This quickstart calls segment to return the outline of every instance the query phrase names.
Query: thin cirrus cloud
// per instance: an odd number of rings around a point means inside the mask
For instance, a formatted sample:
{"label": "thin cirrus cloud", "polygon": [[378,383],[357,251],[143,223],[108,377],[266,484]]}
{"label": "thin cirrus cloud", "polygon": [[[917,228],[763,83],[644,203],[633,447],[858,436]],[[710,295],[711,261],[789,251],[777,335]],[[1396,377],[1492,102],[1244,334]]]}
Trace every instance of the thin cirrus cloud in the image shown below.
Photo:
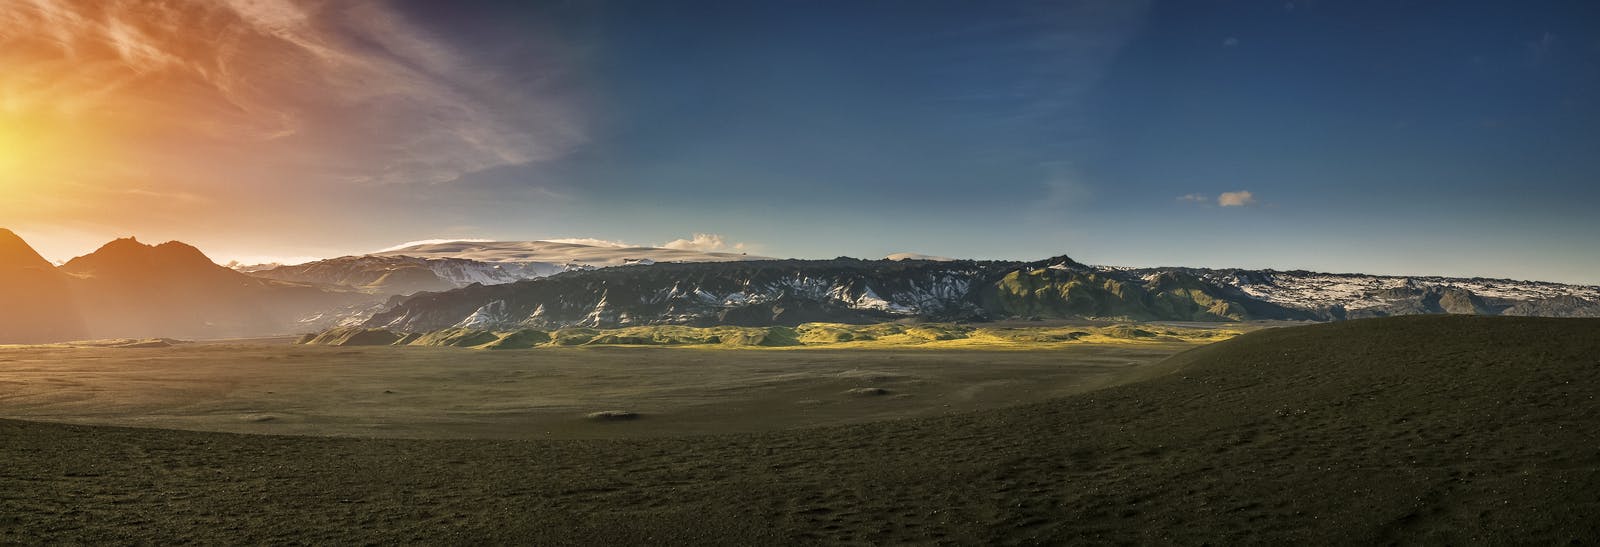
{"label": "thin cirrus cloud", "polygon": [[221,241],[260,239],[289,227],[305,230],[338,228],[352,197],[368,204],[421,199],[423,186],[447,184],[473,172],[559,159],[589,141],[580,83],[572,75],[582,60],[578,49],[537,28],[520,42],[515,71],[488,63],[418,24],[393,4],[370,0],[0,0],[0,193],[0,221],[42,234],[34,244],[57,256],[72,256],[82,244],[55,234],[77,233],[100,240],[130,234]]}
{"label": "thin cirrus cloud", "polygon": [[476,238],[437,238],[433,239],[428,239],[409,241],[381,249],[374,252],[379,253],[390,252],[421,245],[429,245],[449,243],[468,242],[492,242],[492,239]]}
{"label": "thin cirrus cloud", "polygon": [[594,238],[556,238],[543,240],[549,242],[582,245],[600,247],[627,248],[636,247],[638,246],[619,241]]}
{"label": "thin cirrus cloud", "polygon": [[[724,235],[712,233],[695,233],[689,238],[680,238],[654,246],[658,248],[707,252],[718,251],[742,252],[753,247],[745,243],[729,243]],[[622,241],[596,238],[547,238],[540,241],[591,246],[596,247],[629,248],[652,247],[647,245],[638,245]],[[428,239],[411,241],[381,249],[378,253],[394,251],[418,245],[463,242],[491,242],[496,240],[477,238],[446,238],[444,239]]]}
{"label": "thin cirrus cloud", "polygon": [[[445,182],[476,171],[559,158],[587,140],[582,113],[572,92],[551,77],[534,84],[507,85],[505,77],[469,61],[449,44],[412,23],[391,5],[374,1],[304,2],[289,0],[202,0],[170,2],[147,0],[13,0],[0,7],[0,113],[33,133],[85,137],[126,153],[118,165],[160,179],[197,181],[240,180],[248,177],[217,177],[219,173],[262,173],[261,179],[388,183]],[[529,69],[558,76],[572,62],[553,44],[544,59],[535,54]]]}
{"label": "thin cirrus cloud", "polygon": [[[712,233],[694,233],[690,238],[680,238],[653,246],[659,248],[708,252],[744,252],[754,247],[750,244],[739,242],[730,243],[724,235]],[[647,245],[637,245],[621,241],[592,238],[560,238],[543,240],[548,242],[576,244],[603,247],[629,248],[636,247],[652,247]]]}
{"label": "thin cirrus cloud", "polygon": [[[752,245],[740,242],[729,243],[724,235],[712,233],[695,233],[689,238],[680,238],[653,246],[659,248],[708,252],[724,251],[741,252],[751,249]],[[620,241],[591,238],[562,238],[544,240],[559,243],[568,243],[593,246],[626,248],[633,247],[648,247]]]}

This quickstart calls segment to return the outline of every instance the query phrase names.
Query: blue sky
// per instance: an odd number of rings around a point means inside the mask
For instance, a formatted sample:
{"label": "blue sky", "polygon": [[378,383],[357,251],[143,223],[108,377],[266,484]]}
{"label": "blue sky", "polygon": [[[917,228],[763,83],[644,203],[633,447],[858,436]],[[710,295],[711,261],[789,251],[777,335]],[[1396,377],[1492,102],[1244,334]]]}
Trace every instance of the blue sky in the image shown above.
{"label": "blue sky", "polygon": [[[458,209],[464,235],[503,237],[551,233],[647,242],[689,232],[714,232],[779,256],[874,256],[896,251],[995,258],[1034,258],[1063,253],[1096,263],[1146,265],[1170,264],[1521,277],[1600,283],[1600,183],[1600,5],[1583,2],[1275,2],[861,3],[622,3],[532,10],[584,50],[580,77],[595,111],[590,142],[559,160],[464,176],[459,184],[496,197],[504,188],[540,187],[560,203],[511,203]],[[472,21],[498,13],[486,8],[440,28],[468,42],[503,40]],[[1223,192],[1250,192],[1245,206],[1218,206]],[[524,205],[540,212],[537,218],[516,218]]]}
{"label": "blue sky", "polygon": [[[277,143],[304,160],[270,182],[248,181],[248,165],[184,190],[204,200],[208,184],[282,188],[252,197],[252,205],[289,212],[306,230],[292,239],[254,235],[283,220],[238,208],[239,233],[213,227],[201,234],[179,221],[134,227],[150,238],[192,239],[219,256],[327,256],[379,248],[407,240],[447,237],[515,239],[586,237],[651,245],[706,232],[760,254],[789,257],[880,256],[896,251],[979,258],[1033,259],[1062,254],[1096,264],[1266,267],[1346,272],[1511,277],[1600,284],[1600,56],[1600,2],[1349,1],[823,2],[439,2],[413,0],[356,11],[344,3],[300,14],[314,23],[285,43],[335,49],[402,91],[387,101],[331,74],[307,81],[341,92]],[[242,10],[242,19],[277,37],[277,15]],[[313,110],[309,97],[278,113]]]}

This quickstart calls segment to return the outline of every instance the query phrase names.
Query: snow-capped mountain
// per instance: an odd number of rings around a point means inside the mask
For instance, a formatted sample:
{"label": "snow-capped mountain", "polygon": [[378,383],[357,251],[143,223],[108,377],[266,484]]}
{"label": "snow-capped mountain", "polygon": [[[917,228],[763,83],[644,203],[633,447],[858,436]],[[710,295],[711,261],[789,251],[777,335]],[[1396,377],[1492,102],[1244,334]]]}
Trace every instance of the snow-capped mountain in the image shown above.
{"label": "snow-capped mountain", "polygon": [[1433,313],[1496,315],[1600,316],[1600,288],[1537,282],[1427,277],[1410,278],[1254,270],[1091,267],[1062,257],[1033,263],[905,260],[800,260],[702,264],[671,264],[567,273],[499,286],[480,286],[397,299],[391,307],[365,321],[364,326],[402,331],[425,331],[452,327],[490,330],[527,328],[608,327],[649,324],[791,325],[813,321],[864,322],[904,319],[977,321],[1010,318],[1086,318],[1199,321],[1278,320],[1338,320],[1363,317]]}
{"label": "snow-capped mountain", "polygon": [[1600,287],[1502,279],[1383,276],[1264,270],[1087,266],[1065,257],[1029,262],[913,259],[883,260],[772,260],[733,254],[540,242],[464,242],[437,244],[270,269],[250,275],[216,265],[198,249],[178,242],[149,246],[128,237],[55,267],[14,234],[0,229],[0,304],[0,343],[53,341],[91,337],[205,337],[270,335],[342,325],[416,332],[450,328],[498,330],[662,324],[767,326],[819,322],[871,322],[897,320],[972,321],[1021,318],[1081,318],[1184,321],[1331,320],[1428,313],[1600,317]]}
{"label": "snow-capped mountain", "polygon": [[[1233,287],[1256,299],[1319,312],[1329,319],[1347,319],[1416,313],[1469,313],[1485,315],[1520,315],[1591,316],[1598,312],[1592,306],[1600,301],[1600,287],[1502,279],[1425,276],[1382,276],[1358,274],[1331,274],[1302,271],[1246,270],[1188,270],[1207,281]],[[1161,270],[1129,270],[1135,274],[1155,275]]]}
{"label": "snow-capped mountain", "polygon": [[566,242],[540,241],[455,241],[416,244],[374,253],[378,256],[406,256],[424,258],[451,258],[496,263],[539,263],[584,266],[576,269],[597,268],[647,262],[722,262],[766,259],[741,253],[709,252],[681,249],[582,244]]}
{"label": "snow-capped mountain", "polygon": [[469,287],[448,292],[418,294],[371,318],[366,325],[405,331],[420,331],[451,327],[487,329],[522,327],[613,326],[660,323],[764,325],[827,321],[867,322],[909,317],[960,319],[983,313],[976,303],[966,299],[977,282],[1006,270],[1007,263],[833,260],[829,261],[768,261],[728,263],[666,264],[575,272],[505,285]]}
{"label": "snow-capped mountain", "polygon": [[716,262],[761,259],[742,254],[707,252],[647,247],[619,247],[543,241],[452,241],[415,244],[365,255],[341,257],[292,266],[281,266],[250,272],[255,277],[349,287],[375,294],[411,294],[423,291],[444,291],[474,284],[495,285],[548,276],[558,273],[626,265],[649,265],[661,262]]}

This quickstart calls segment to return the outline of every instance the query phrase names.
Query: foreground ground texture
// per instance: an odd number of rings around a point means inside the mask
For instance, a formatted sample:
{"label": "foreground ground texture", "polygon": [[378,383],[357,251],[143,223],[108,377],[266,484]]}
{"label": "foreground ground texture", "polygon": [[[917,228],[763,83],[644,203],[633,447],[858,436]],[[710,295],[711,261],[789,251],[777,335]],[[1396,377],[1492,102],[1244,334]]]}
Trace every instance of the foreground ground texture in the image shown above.
{"label": "foreground ground texture", "polygon": [[1435,316],[1373,320],[1261,331],[1187,352],[1151,368],[1148,380],[1031,405],[941,417],[738,435],[616,440],[520,441],[470,440],[380,440],[242,435],[0,421],[0,542],[478,542],[633,544],[642,543],[1030,543],[1039,542],[1238,543],[1261,542],[1592,543],[1600,533],[1600,321]]}

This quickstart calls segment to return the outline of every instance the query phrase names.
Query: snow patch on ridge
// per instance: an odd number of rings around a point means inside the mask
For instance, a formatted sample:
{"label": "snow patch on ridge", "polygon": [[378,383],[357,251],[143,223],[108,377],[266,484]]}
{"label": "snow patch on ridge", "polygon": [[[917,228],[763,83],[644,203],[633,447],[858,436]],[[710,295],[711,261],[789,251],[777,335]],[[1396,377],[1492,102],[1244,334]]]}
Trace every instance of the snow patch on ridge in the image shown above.
{"label": "snow patch on ridge", "polygon": [[470,315],[452,326],[457,328],[478,329],[490,329],[505,324],[508,318],[506,303],[502,300],[494,300],[480,307]]}

